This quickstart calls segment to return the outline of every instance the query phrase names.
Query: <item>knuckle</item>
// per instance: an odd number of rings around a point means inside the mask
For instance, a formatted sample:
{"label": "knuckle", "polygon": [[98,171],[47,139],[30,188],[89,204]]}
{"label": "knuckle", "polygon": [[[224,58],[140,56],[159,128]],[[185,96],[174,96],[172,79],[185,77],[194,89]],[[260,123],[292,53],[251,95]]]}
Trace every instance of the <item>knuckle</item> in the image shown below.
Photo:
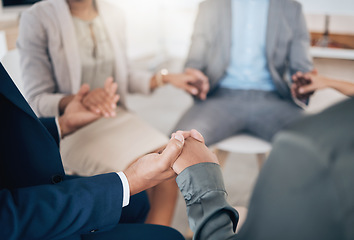
{"label": "knuckle", "polygon": [[172,143],[174,144],[171,144],[170,148],[170,152],[174,152],[173,153],[179,150],[180,149],[178,145],[177,147],[177,143]]}

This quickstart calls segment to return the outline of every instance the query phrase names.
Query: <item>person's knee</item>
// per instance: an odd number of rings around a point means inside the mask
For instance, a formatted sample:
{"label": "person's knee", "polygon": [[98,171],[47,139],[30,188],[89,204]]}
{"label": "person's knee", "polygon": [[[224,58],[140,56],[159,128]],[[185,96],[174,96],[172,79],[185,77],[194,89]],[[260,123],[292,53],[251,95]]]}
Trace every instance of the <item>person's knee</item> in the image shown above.
{"label": "person's knee", "polygon": [[193,105],[188,111],[184,113],[175,126],[172,132],[172,133],[177,131],[180,130],[184,131],[188,131],[192,129],[196,129],[199,131],[210,125],[208,122],[208,116],[204,111],[200,111],[199,107],[195,105]]}

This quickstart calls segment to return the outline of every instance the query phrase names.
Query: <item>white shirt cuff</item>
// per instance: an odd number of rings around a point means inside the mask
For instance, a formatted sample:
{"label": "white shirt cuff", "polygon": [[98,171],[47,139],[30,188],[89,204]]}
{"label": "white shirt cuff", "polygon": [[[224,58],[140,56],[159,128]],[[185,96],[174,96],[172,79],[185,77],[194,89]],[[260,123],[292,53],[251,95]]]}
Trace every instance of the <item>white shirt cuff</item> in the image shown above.
{"label": "white shirt cuff", "polygon": [[61,137],[61,131],[59,123],[58,117],[55,117],[55,122],[57,126],[58,133],[59,139],[63,139]]}
{"label": "white shirt cuff", "polygon": [[125,174],[122,172],[117,172],[117,173],[120,178],[122,182],[123,188],[123,203],[122,207],[124,207],[128,205],[129,205],[130,197],[130,190],[129,183],[127,179]]}

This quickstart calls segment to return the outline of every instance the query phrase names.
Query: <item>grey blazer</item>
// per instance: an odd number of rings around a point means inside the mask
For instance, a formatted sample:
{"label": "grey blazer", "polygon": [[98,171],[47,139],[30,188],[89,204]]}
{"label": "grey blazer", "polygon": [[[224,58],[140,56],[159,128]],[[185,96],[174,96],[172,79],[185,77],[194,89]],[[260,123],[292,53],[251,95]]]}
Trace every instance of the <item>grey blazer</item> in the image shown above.
{"label": "grey blazer", "polygon": [[[293,74],[297,71],[307,72],[312,70],[312,60],[309,53],[309,35],[306,24],[301,5],[297,2],[292,0],[270,0],[269,12],[266,41],[266,51],[269,69],[278,92],[283,98],[291,98],[289,87],[289,82],[286,77],[287,73]],[[209,78],[211,87],[211,91],[216,87],[226,72],[228,66],[230,61],[232,26],[231,0],[206,0],[199,5],[199,12],[195,24],[194,32],[192,36],[192,41],[185,67],[195,68],[204,72]]]}
{"label": "grey blazer", "polygon": [[[66,0],[47,0],[36,4],[21,15],[19,34],[17,45],[19,49],[21,58],[20,62],[22,70],[22,78],[24,82],[24,94],[34,111],[40,116],[56,116],[59,114],[58,109],[58,105],[61,98],[65,95],[74,94],[79,90],[81,82],[81,64],[74,26],[70,12]],[[130,70],[126,55],[125,26],[125,21],[122,11],[115,6],[104,0],[97,0],[97,8],[104,24],[115,55],[115,73],[113,77],[118,83],[118,94],[120,94],[120,102],[124,107],[125,97],[128,92],[150,93],[150,82],[151,74],[144,72],[136,72]]]}
{"label": "grey blazer", "polygon": [[237,235],[234,232],[238,217],[237,213],[226,201],[226,193],[220,169],[218,165],[210,163],[202,163],[185,169],[177,178],[177,182],[185,199],[191,228],[195,233],[195,240],[222,240],[229,239],[252,240],[318,240],[345,240],[354,239],[354,150],[354,97],[333,107],[320,114],[305,118],[287,129],[276,136],[272,151],[259,176],[255,186],[249,206],[247,219]]}

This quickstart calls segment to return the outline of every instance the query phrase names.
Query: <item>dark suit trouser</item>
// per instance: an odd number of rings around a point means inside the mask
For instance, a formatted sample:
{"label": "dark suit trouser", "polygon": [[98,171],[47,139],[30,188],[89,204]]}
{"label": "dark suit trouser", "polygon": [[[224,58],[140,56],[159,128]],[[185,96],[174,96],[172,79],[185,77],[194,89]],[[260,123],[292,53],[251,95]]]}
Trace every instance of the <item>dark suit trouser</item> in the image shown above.
{"label": "dark suit trouser", "polygon": [[146,218],[147,214],[149,210],[149,206],[146,192],[142,192],[131,197],[129,205],[123,208],[119,224],[113,229],[109,231],[103,232],[99,232],[93,233],[83,236],[83,240],[109,240],[113,239],[132,240],[146,239],[161,240],[180,240],[184,239],[181,234],[177,231],[171,228],[163,226],[143,224]]}
{"label": "dark suit trouser", "polygon": [[150,208],[149,201],[146,192],[142,192],[131,197],[130,200],[129,205],[123,208],[119,224],[140,223],[144,223]]}
{"label": "dark suit trouser", "polygon": [[183,236],[176,230],[168,227],[158,225],[140,224],[120,224],[115,228],[108,232],[99,233],[95,233],[87,235],[82,238],[84,240],[114,240],[112,239],[121,240],[119,239],[126,240],[136,240],[140,239],[149,240],[184,240]]}

